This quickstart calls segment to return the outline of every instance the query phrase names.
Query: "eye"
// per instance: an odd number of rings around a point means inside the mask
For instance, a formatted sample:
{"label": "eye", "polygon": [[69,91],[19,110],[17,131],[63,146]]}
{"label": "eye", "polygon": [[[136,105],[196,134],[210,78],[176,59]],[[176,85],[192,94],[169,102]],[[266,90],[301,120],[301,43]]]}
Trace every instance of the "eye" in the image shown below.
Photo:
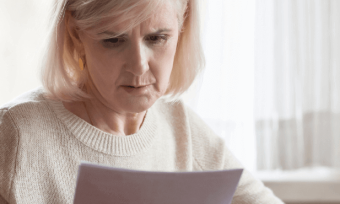
{"label": "eye", "polygon": [[146,37],[146,40],[151,44],[160,44],[164,43],[168,40],[168,36],[166,35],[154,35]]}
{"label": "eye", "polygon": [[104,39],[103,42],[104,46],[109,47],[117,47],[119,46],[127,40],[123,38],[110,38],[108,39]]}

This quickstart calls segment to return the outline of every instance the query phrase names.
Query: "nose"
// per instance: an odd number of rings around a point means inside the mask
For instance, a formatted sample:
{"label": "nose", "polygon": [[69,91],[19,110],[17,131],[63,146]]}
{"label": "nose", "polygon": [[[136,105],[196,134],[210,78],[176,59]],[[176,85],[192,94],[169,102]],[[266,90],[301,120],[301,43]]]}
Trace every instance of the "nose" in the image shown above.
{"label": "nose", "polygon": [[127,67],[127,71],[135,75],[136,76],[141,76],[149,70],[148,60],[147,53],[147,48],[144,47],[142,43],[137,43],[137,42],[131,44],[129,51],[127,54],[127,61],[128,59]]}

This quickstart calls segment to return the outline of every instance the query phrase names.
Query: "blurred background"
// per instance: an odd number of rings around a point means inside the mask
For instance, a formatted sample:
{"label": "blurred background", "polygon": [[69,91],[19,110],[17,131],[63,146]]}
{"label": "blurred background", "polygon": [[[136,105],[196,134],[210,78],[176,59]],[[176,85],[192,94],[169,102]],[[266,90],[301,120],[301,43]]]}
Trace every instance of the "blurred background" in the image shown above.
{"label": "blurred background", "polygon": [[[201,0],[202,41],[207,63],[206,69],[183,97],[186,103],[194,109],[220,137],[224,138],[227,145],[235,155],[254,175],[262,180],[282,199],[288,204],[306,203],[325,204],[340,203],[340,36],[340,0]],[[0,0],[0,97],[0,106],[23,93],[40,85],[40,64],[48,30],[49,16],[52,6],[52,0],[39,1],[35,0]]]}

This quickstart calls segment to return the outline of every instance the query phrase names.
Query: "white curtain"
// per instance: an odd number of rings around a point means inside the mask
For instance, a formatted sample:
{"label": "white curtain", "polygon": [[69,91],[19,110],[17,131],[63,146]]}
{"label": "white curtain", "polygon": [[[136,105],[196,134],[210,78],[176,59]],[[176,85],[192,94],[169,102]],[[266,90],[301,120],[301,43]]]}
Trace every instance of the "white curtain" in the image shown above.
{"label": "white curtain", "polygon": [[205,121],[220,137],[224,138],[228,147],[234,154],[248,169],[252,171],[256,170],[256,149],[253,118],[254,72],[254,36],[255,14],[255,0],[205,0],[202,5],[202,39],[206,60],[206,69],[202,77],[193,86],[184,98],[187,102]]}
{"label": "white curtain", "polygon": [[303,167],[309,167],[324,166],[336,168],[340,167],[340,11],[340,0],[257,0],[256,10],[255,57],[255,110],[257,145],[257,165],[259,170],[290,169],[295,169]]}

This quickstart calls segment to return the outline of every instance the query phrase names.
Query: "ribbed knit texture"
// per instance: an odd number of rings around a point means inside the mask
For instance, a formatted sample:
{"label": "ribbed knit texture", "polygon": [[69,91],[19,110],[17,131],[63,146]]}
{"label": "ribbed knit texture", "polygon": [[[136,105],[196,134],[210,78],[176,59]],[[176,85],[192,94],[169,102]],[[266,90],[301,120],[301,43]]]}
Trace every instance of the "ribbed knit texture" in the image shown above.
{"label": "ribbed knit texture", "polygon": [[[125,136],[117,136],[104,132],[81,119],[64,108],[62,102],[45,99],[41,88],[24,94],[0,108],[0,204],[9,203],[24,203],[35,204],[42,203],[65,204],[72,203],[75,190],[78,166],[82,160],[112,166],[139,170],[156,171],[201,171],[242,168],[240,164],[230,152],[221,138],[215,135],[213,131],[192,111],[181,102],[173,103],[165,103],[161,98],[148,110],[142,127],[136,134]],[[248,203],[267,204],[283,203],[258,180],[253,178],[249,171],[244,171],[243,175],[233,200],[233,204],[244,204]]]}

